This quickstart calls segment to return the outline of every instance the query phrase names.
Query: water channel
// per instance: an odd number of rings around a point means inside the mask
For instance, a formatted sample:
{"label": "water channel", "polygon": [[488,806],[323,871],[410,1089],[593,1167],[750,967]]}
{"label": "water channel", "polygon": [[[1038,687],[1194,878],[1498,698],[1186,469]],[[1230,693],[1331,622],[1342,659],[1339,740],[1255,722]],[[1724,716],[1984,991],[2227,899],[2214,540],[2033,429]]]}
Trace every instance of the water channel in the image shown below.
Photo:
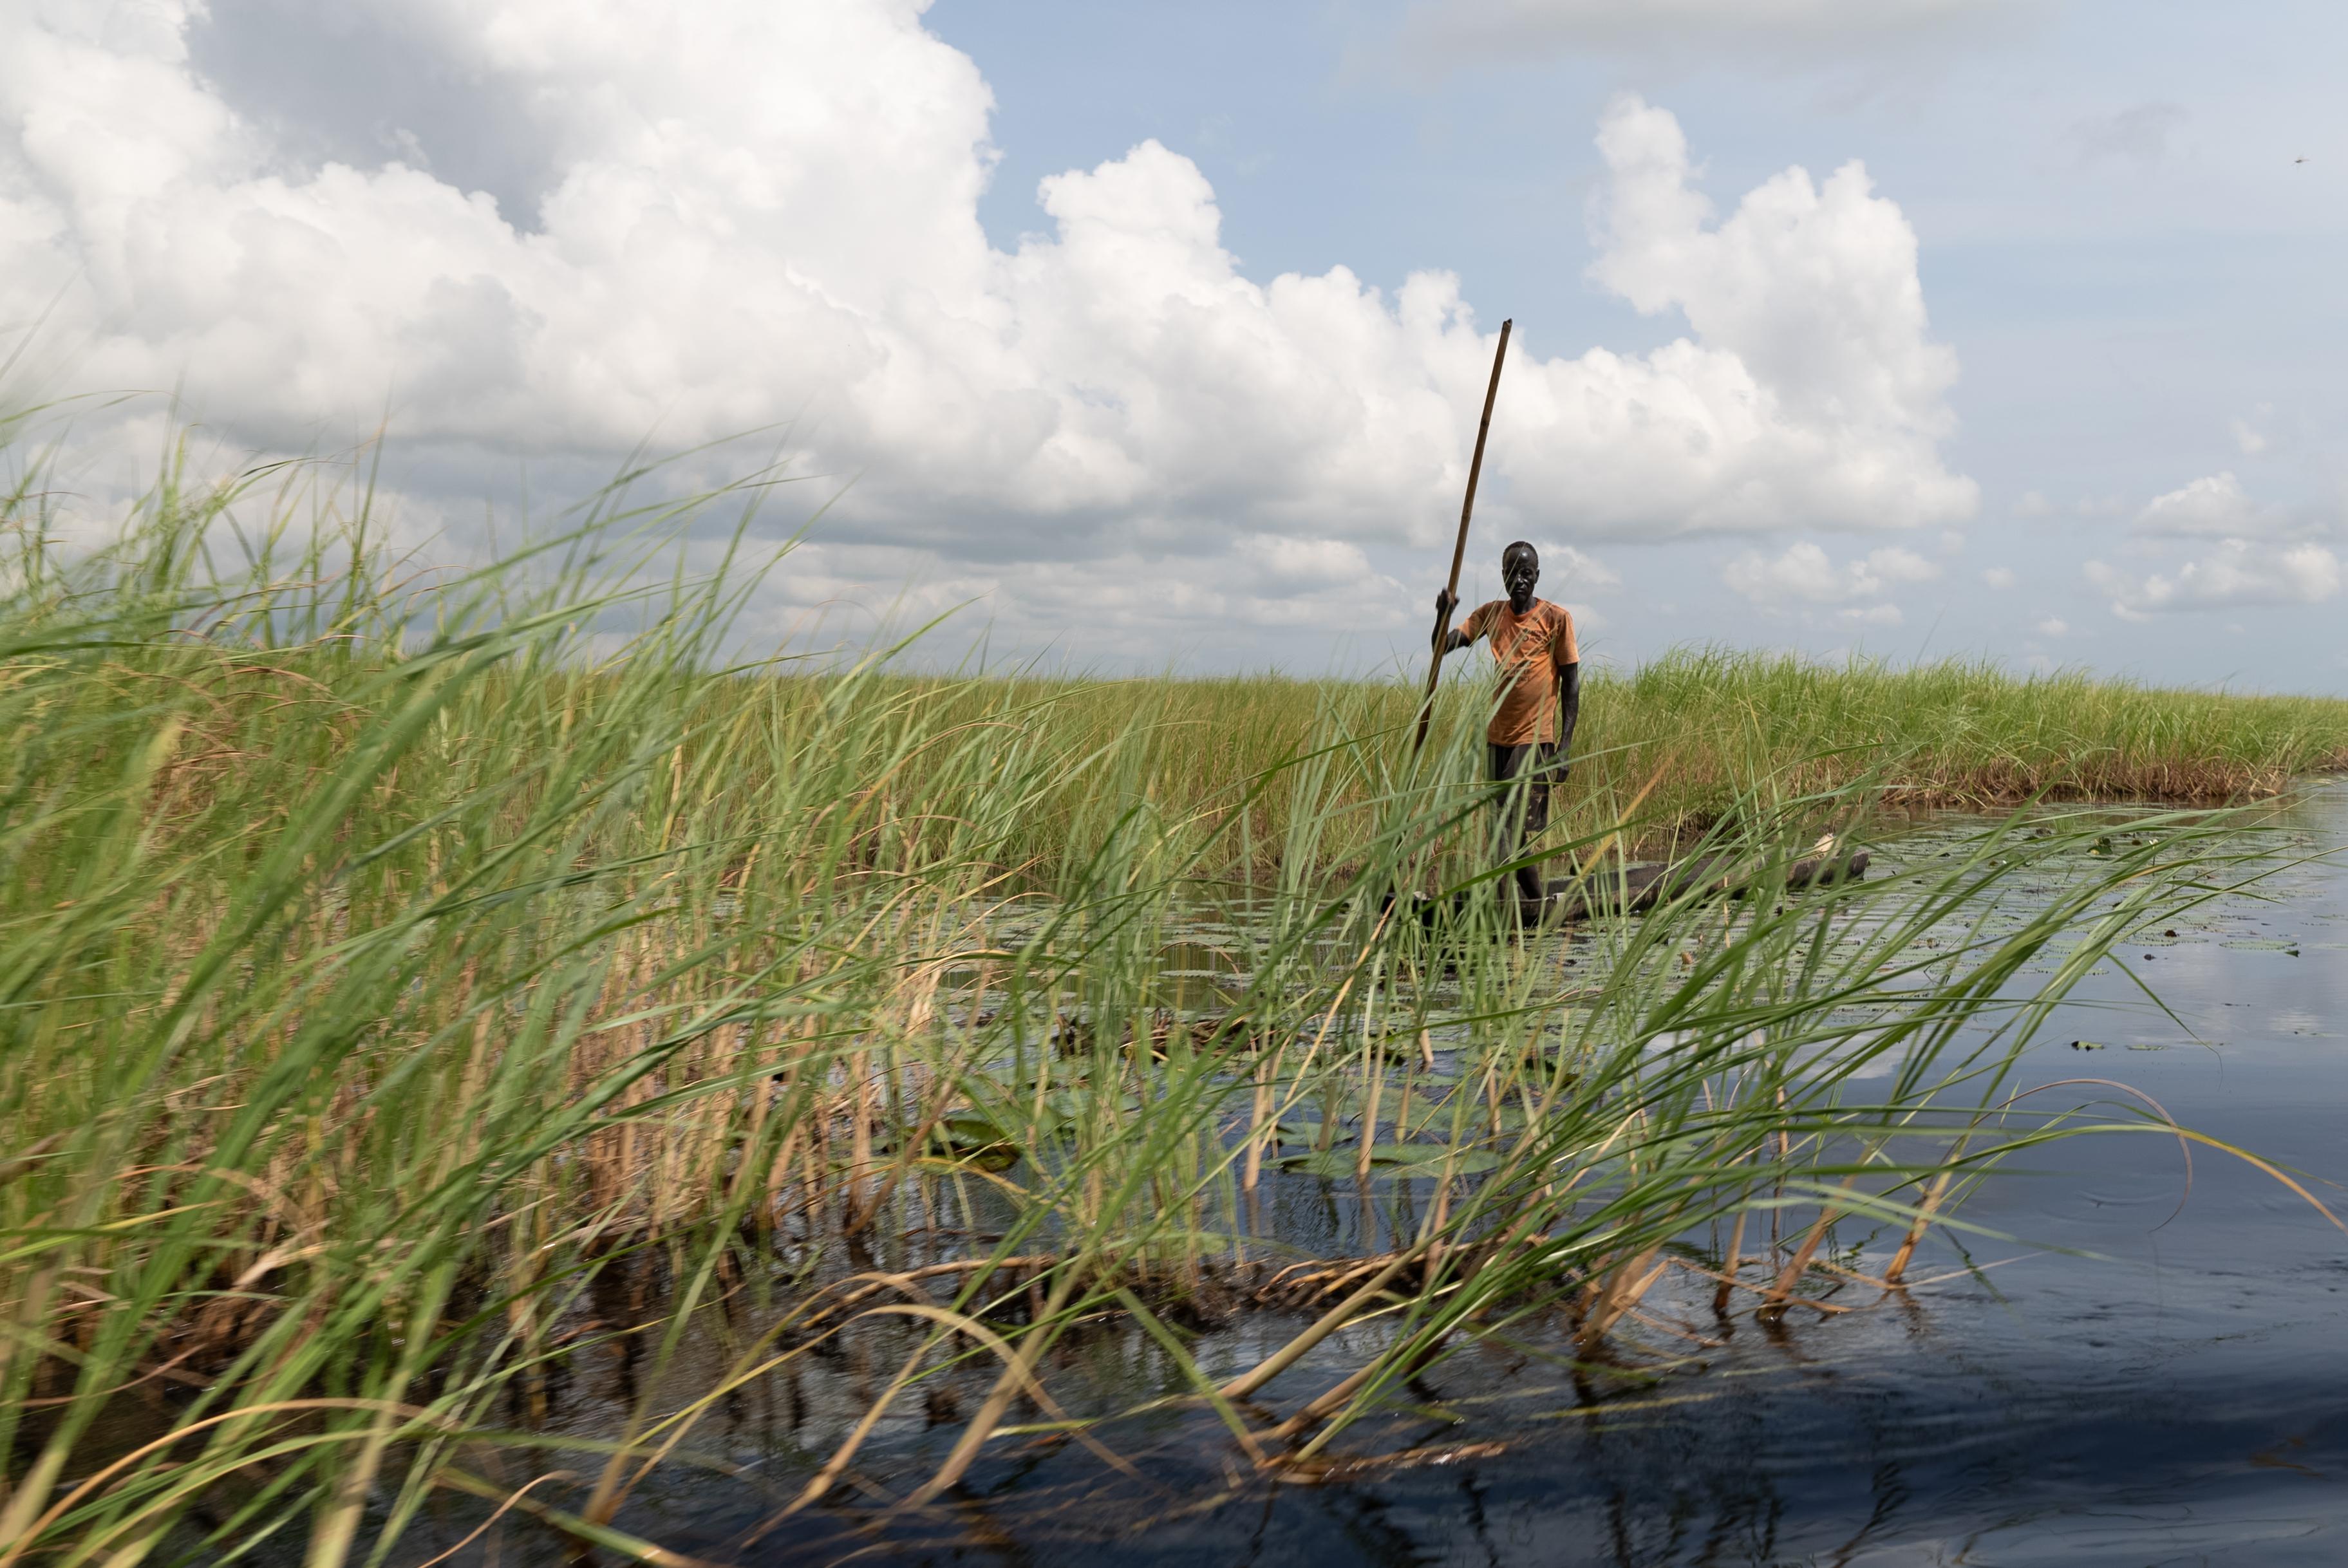
{"label": "water channel", "polygon": [[[1712,1316],[1694,1293],[1658,1299],[1650,1360],[1594,1378],[1533,1330],[1461,1355],[1354,1449],[1366,1457],[1303,1482],[1253,1474],[1212,1414],[1190,1407],[1106,1426],[1097,1436],[1129,1470],[1050,1434],[997,1440],[961,1488],[929,1511],[893,1516],[848,1484],[835,1501],[760,1530],[894,1368],[895,1356],[845,1349],[778,1388],[737,1396],[695,1440],[715,1465],[667,1465],[633,1495],[615,1522],[674,1550],[730,1563],[1495,1564],[2332,1563],[2348,1559],[2348,1237],[2271,1173],[2206,1145],[2187,1163],[2174,1137],[2110,1134],[2058,1142],[2003,1170],[1962,1209],[1972,1234],[1935,1236],[1902,1293],[1846,1292],[1834,1317],[1797,1313],[1777,1327]],[[2285,868],[2256,897],[2231,896],[2165,931],[2140,933],[2067,1002],[2029,1050],[2024,1081],[2112,1079],[2157,1102],[2183,1124],[2274,1162],[2343,1215],[2348,1144],[2348,783],[2313,785],[2268,828]],[[1179,1381],[1146,1336],[1108,1321],[1071,1337],[1045,1370],[1073,1415],[1122,1408]],[[877,1431],[854,1479],[883,1495],[934,1468],[970,1412],[951,1397],[907,1399]],[[1208,1328],[1194,1349],[1210,1374],[1249,1366],[1304,1320],[1257,1311]],[[1294,1175],[1270,1189],[1276,1229],[1345,1231],[1341,1184]],[[586,1373],[569,1394],[572,1430],[591,1431],[596,1401],[633,1396]],[[560,1561],[560,1544],[525,1532],[505,1541],[505,1561]],[[1836,1239],[1861,1265],[1887,1238],[1864,1229]],[[1359,1362],[1341,1336],[1324,1356],[1333,1377]],[[2073,1103],[2107,1092],[2075,1082]]]}

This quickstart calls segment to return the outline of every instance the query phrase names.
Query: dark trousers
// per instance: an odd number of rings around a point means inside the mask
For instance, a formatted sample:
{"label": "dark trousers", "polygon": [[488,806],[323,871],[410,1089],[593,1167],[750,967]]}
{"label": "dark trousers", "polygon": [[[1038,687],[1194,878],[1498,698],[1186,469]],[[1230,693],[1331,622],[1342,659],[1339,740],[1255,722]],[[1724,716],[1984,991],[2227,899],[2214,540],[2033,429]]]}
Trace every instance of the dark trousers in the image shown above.
{"label": "dark trousers", "polygon": [[[1497,787],[1493,851],[1495,862],[1505,862],[1519,856],[1526,842],[1547,830],[1550,784],[1560,750],[1555,743],[1488,746],[1488,775]],[[1537,902],[1546,897],[1546,886],[1537,863],[1519,866],[1513,874],[1513,885],[1519,899]],[[1509,884],[1502,883],[1504,896]]]}

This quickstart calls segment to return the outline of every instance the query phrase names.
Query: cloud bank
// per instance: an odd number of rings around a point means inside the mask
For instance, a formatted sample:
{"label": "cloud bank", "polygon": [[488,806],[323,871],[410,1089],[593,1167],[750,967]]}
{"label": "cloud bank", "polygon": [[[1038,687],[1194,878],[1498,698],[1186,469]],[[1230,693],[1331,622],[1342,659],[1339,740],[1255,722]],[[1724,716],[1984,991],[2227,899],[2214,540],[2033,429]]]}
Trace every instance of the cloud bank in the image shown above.
{"label": "cloud bank", "polygon": [[2124,619],[2140,619],[2155,613],[2255,607],[2291,607],[2321,603],[2337,596],[2343,585],[2343,563],[2331,548],[2312,541],[2276,548],[2241,538],[2221,539],[2210,551],[2171,570],[2141,575],[2127,573],[2099,561],[2086,563],[2088,580],[2109,594],[2113,610]]}
{"label": "cloud bank", "polygon": [[2096,559],[2085,564],[2088,581],[2108,595],[2113,612],[2125,620],[2141,620],[2154,614],[2253,607],[2291,607],[2322,603],[2338,595],[2343,584],[2343,564],[2332,548],[2306,535],[2328,529],[2293,517],[2288,509],[2255,503],[2232,471],[2220,471],[2157,497],[2137,515],[2131,528],[2145,548],[2161,552],[2171,539],[2207,541],[2199,554],[2171,569],[2135,573]]}
{"label": "cloud bank", "polygon": [[[990,91],[972,61],[926,31],[912,0],[793,5],[721,0],[676,11],[577,1],[345,0],[335,9],[280,1],[285,25],[332,15],[465,88],[520,162],[469,189],[445,102],[424,123],[376,125],[377,151],[240,90],[196,0],[32,0],[0,18],[0,323],[45,323],[80,385],[184,390],[188,407],[229,439],[266,454],[348,438],[388,417],[422,487],[457,491],[489,461],[614,461],[645,437],[675,447],[782,424],[811,468],[855,477],[807,579],[834,586],[890,567],[1047,611],[1056,598],[1023,563],[1115,582],[1152,563],[1161,580],[1132,617],[1325,619],[1390,590],[1365,548],[1433,544],[1455,513],[1494,338],[1447,272],[1415,273],[1388,293],[1344,269],[1251,280],[1222,245],[1217,198],[1195,163],[1155,141],[1040,184],[1042,229],[1008,251],[989,244],[976,214],[993,164]],[[1716,217],[1670,113],[1625,97],[1602,118],[1591,279],[1685,333],[1648,354],[1515,354],[1495,425],[1483,512],[1495,527],[1549,539],[1634,539],[1805,528],[1891,531],[1951,522],[1975,510],[1975,487],[1942,462],[1955,359],[1929,335],[1911,227],[1854,162],[1823,179],[1788,169]]]}

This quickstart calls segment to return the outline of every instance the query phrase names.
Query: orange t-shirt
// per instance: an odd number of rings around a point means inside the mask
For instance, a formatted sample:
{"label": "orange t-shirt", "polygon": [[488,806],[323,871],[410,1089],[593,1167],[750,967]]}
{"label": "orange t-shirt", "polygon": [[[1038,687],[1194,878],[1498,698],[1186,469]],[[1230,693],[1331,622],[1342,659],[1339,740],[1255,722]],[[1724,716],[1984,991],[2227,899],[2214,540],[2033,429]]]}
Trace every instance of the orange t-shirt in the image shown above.
{"label": "orange t-shirt", "polygon": [[1488,636],[1504,685],[1496,712],[1488,727],[1488,742],[1498,746],[1554,743],[1557,739],[1557,689],[1560,671],[1580,661],[1572,618],[1563,607],[1537,599],[1523,617],[1516,615],[1506,599],[1484,604],[1470,614],[1461,630],[1470,641]]}

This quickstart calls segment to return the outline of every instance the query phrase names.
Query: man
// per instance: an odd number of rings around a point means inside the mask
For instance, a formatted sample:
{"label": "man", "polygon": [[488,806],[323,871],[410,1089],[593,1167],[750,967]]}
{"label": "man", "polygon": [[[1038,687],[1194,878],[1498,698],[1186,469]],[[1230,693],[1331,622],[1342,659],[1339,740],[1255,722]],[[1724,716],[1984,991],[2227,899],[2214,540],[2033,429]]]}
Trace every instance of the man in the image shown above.
{"label": "man", "polygon": [[[1572,618],[1562,607],[1533,597],[1540,573],[1537,551],[1531,544],[1519,540],[1506,547],[1500,565],[1509,598],[1483,604],[1444,639],[1446,653],[1487,638],[1501,676],[1501,692],[1487,732],[1488,777],[1503,786],[1495,836],[1496,857],[1504,861],[1517,857],[1527,839],[1546,831],[1550,783],[1562,782],[1570,768],[1570,745],[1579,715],[1579,654]],[[1528,915],[1539,911],[1547,891],[1537,863],[1516,868],[1515,886]],[[1446,589],[1437,596],[1439,628],[1457,601]]]}

